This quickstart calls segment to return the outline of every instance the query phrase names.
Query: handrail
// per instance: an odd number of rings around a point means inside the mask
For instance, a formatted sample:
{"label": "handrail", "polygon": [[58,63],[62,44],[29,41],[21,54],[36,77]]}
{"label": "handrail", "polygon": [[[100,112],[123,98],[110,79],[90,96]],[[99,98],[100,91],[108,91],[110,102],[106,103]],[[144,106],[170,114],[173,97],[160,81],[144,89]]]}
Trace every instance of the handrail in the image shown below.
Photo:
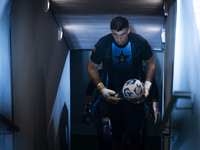
{"label": "handrail", "polygon": [[157,136],[161,136],[161,134],[165,125],[167,122],[169,118],[169,116],[170,116],[174,105],[177,101],[177,99],[181,98],[185,98],[190,99],[191,97],[191,92],[185,92],[181,91],[177,92],[178,91],[174,92],[170,101],[166,110],[164,114],[163,121],[162,119],[161,125],[157,133]]}
{"label": "handrail", "polygon": [[5,124],[15,131],[19,131],[20,129],[20,128],[6,118],[0,114],[0,120]]}

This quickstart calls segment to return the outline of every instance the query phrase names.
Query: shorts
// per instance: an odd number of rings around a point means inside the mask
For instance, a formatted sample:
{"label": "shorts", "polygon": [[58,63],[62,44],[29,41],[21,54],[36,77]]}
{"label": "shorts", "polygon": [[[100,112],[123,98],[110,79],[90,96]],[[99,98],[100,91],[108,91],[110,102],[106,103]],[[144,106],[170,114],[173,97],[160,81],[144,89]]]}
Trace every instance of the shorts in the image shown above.
{"label": "shorts", "polygon": [[[102,120],[102,118],[107,118],[108,116],[108,111],[104,111],[106,110],[106,106],[105,108],[104,103],[100,103],[100,102],[96,105],[95,110],[93,114],[95,126],[99,141],[100,144],[106,143],[110,143],[111,141],[111,136],[110,138],[105,140],[104,137],[104,128]],[[102,101],[106,101],[104,100],[102,99]]]}
{"label": "shorts", "polygon": [[126,132],[131,143],[139,143],[141,138],[140,131],[142,129],[146,126],[144,124],[145,118],[145,109],[144,104],[133,104],[130,102],[126,100],[120,102],[116,105],[108,103],[107,104],[108,115],[111,121],[112,131],[112,138],[114,141],[118,141],[122,139],[124,135]]}

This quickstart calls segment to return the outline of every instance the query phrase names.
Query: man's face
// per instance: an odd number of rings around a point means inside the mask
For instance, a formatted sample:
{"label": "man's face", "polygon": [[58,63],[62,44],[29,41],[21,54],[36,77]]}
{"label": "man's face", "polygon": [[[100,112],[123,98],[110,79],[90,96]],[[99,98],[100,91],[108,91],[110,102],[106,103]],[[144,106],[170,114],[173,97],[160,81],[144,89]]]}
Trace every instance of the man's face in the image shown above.
{"label": "man's face", "polygon": [[118,45],[122,45],[126,44],[126,43],[128,39],[128,35],[130,32],[130,28],[126,29],[128,28],[124,28],[123,30],[119,31],[119,32],[113,29],[111,29],[112,34],[115,41]]}

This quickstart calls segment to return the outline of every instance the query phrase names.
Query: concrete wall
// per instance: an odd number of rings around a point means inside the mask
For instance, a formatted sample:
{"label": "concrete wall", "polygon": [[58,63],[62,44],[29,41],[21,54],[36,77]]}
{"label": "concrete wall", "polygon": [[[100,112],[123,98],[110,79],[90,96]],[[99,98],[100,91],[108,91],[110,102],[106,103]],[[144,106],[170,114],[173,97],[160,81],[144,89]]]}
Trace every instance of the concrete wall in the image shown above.
{"label": "concrete wall", "polygon": [[167,107],[171,97],[175,91],[191,92],[191,99],[186,99],[180,98],[174,106],[171,116],[167,125],[169,127],[171,127],[170,132],[172,138],[168,138],[164,139],[163,148],[165,150],[175,150],[182,149],[180,150],[196,149],[200,149],[199,137],[200,133],[199,124],[199,115],[200,117],[199,108],[200,106],[199,101],[199,97],[200,97],[198,88],[200,83],[199,77],[200,75],[199,63],[200,47],[200,40],[194,13],[193,1],[181,0],[173,1],[175,0],[170,0],[169,7],[169,14],[167,18],[166,29],[165,61],[165,84],[164,82],[165,91],[164,89],[165,110]]}
{"label": "concrete wall", "polygon": [[[10,51],[10,18],[11,4],[10,0],[1,0],[0,3],[0,114],[7,119],[12,122],[12,113],[11,88],[11,70]],[[13,148],[13,135],[11,131],[11,134],[0,134],[0,150],[5,150],[7,149],[12,150]],[[0,124],[0,133],[8,133],[10,132],[6,131],[7,127],[2,121],[1,119]]]}
{"label": "concrete wall", "polygon": [[[199,35],[200,31],[197,28],[196,18],[195,17],[193,1],[181,0],[177,0],[177,6],[176,25],[175,48],[174,58],[173,91],[191,91],[191,99],[178,99],[176,106],[180,109],[174,109],[172,113],[171,122],[171,126],[176,128],[171,130],[171,135],[175,136],[170,141],[170,149],[173,150],[182,149],[180,150],[196,149],[200,149],[200,145],[199,141],[200,137],[200,120],[199,122],[200,114],[200,104],[199,100],[200,96],[199,88],[200,82],[200,69],[199,65],[200,61],[199,59],[200,53],[200,39]],[[183,109],[185,108],[192,108],[190,109]]]}
{"label": "concrete wall", "polygon": [[[69,71],[69,54],[69,49],[64,39],[58,42],[58,26],[53,15],[51,10],[45,13],[44,11],[45,1],[37,0],[12,0],[11,27],[11,56],[12,66],[13,98],[13,111],[14,123],[20,127],[20,131],[14,134],[14,149],[19,150],[24,149],[28,150],[39,149],[37,150],[45,149],[52,150],[67,149],[68,146],[67,139],[69,139],[69,135],[65,135],[66,132],[60,135],[60,130],[68,130],[69,125],[70,107],[68,102],[70,101],[70,90],[65,92],[67,93],[65,101],[62,100],[60,95],[63,94],[63,87],[61,81],[61,77]],[[70,76],[68,75],[65,80],[67,89],[70,85]],[[60,127],[64,124],[64,127]]]}

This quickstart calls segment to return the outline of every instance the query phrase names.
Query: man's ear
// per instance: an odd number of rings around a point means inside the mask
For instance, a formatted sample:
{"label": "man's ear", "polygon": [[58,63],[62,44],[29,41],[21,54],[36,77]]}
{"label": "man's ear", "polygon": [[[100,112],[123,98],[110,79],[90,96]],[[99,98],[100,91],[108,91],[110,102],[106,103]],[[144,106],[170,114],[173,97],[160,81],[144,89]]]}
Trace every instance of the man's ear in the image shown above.
{"label": "man's ear", "polygon": [[111,33],[112,31],[112,29],[110,28]]}
{"label": "man's ear", "polygon": [[130,26],[128,29],[128,35],[130,32]]}

